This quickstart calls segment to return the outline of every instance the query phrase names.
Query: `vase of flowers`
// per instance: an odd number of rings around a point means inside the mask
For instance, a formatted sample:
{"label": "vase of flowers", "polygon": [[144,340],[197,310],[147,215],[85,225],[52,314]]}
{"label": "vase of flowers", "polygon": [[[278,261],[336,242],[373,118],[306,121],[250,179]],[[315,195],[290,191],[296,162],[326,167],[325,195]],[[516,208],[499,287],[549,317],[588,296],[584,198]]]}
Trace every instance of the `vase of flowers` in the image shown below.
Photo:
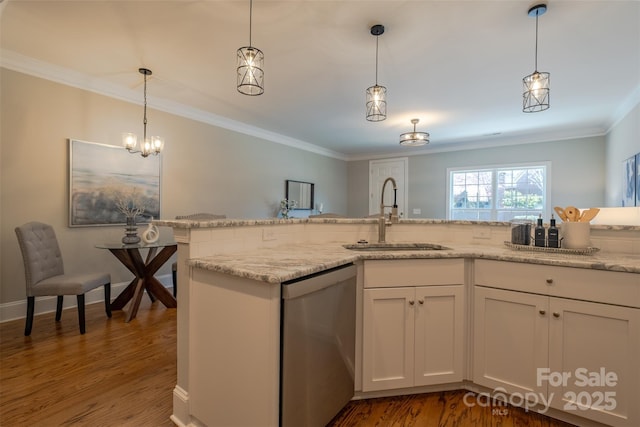
{"label": "vase of flowers", "polygon": [[288,219],[289,217],[289,212],[297,206],[297,202],[295,200],[291,200],[283,199],[280,203],[280,212],[282,216],[283,219]]}

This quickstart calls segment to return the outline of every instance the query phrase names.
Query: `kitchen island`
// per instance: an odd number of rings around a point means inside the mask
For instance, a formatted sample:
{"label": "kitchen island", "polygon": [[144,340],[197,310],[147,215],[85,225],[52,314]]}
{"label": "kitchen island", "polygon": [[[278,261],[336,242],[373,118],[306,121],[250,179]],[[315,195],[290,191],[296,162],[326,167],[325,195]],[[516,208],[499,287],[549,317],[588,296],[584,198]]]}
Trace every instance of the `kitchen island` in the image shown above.
{"label": "kitchen island", "polygon": [[[465,354],[459,374],[461,381],[422,388],[415,388],[415,392],[448,388],[476,388],[470,353],[473,344],[472,299],[474,292],[474,260],[503,261],[506,265],[525,264],[555,267],[598,274],[614,274],[626,284],[608,303],[619,303],[620,298],[636,312],[640,311],[640,250],[637,246],[640,227],[616,226],[593,226],[593,246],[631,248],[627,253],[604,250],[589,256],[534,253],[511,250],[503,245],[509,234],[509,223],[482,223],[428,220],[406,220],[392,226],[387,232],[388,241],[438,242],[450,249],[431,251],[363,252],[346,249],[342,245],[363,239],[375,241],[377,223],[375,219],[304,219],[284,220],[156,221],[158,225],[172,226],[178,245],[178,280],[189,285],[178,287],[178,383],[174,391],[174,422],[179,425],[277,425],[279,419],[280,283],[353,262],[358,268],[355,382],[358,396],[365,397],[381,393],[362,391],[363,305],[367,264],[375,262],[437,262],[444,259],[458,260],[464,271],[462,283],[456,283],[463,290],[465,314],[462,319],[464,332],[460,342]],[[619,416],[621,425],[638,419],[637,409],[621,401],[619,406],[626,412]],[[640,390],[640,373],[632,369],[625,384],[631,392]],[[413,392],[413,387],[391,388],[385,394]],[[574,414],[560,411],[554,415],[575,421]],[[634,315],[629,324],[632,330],[637,330],[638,316]],[[629,356],[638,355],[637,344],[632,344]]]}

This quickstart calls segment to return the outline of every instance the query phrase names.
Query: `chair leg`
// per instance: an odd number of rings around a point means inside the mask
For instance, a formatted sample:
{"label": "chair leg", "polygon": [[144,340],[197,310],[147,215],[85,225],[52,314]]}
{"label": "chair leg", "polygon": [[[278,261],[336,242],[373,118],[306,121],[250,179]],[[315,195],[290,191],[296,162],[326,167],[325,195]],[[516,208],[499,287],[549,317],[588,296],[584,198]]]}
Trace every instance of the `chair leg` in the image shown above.
{"label": "chair leg", "polygon": [[25,336],[29,336],[31,332],[33,323],[34,310],[35,302],[35,298],[34,296],[30,296],[28,297],[27,298],[27,313],[25,329],[24,334]]}
{"label": "chair leg", "polygon": [[172,274],[173,290],[173,295],[175,299],[177,296],[177,272],[176,270],[172,270]]}
{"label": "chair leg", "polygon": [[84,294],[80,294],[82,295],[77,295],[78,317],[79,319],[80,333],[83,334],[85,333],[85,299]]}
{"label": "chair leg", "polygon": [[56,314],[55,318],[56,322],[60,321],[62,313],[63,301],[63,297],[62,295],[58,295],[57,297]]}
{"label": "chair leg", "polygon": [[108,317],[111,318],[112,316],[111,310],[110,291],[111,284],[109,283],[104,285],[105,305],[105,310]]}

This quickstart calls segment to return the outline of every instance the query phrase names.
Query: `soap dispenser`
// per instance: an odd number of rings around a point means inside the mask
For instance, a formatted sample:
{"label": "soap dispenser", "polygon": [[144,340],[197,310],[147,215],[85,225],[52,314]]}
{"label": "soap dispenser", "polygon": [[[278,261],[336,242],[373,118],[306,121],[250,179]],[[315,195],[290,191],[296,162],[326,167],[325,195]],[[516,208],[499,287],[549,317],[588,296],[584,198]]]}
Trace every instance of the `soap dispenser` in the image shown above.
{"label": "soap dispenser", "polygon": [[550,220],[550,225],[548,231],[548,247],[553,248],[560,248],[559,231],[556,225],[556,221],[553,213]]}
{"label": "soap dispenser", "polygon": [[541,213],[537,221],[537,224],[534,230],[534,245],[538,247],[545,247],[545,229],[543,225],[543,221]]}

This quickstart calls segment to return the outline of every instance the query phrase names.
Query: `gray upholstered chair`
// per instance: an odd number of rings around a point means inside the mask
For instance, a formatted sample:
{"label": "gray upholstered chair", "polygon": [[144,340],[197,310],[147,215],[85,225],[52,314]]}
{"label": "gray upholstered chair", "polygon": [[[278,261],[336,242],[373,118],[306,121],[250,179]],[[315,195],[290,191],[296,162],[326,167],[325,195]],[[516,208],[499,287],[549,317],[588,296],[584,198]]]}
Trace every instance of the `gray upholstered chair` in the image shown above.
{"label": "gray upholstered chair", "polygon": [[37,222],[30,222],[15,228],[15,230],[23,259],[25,271],[27,302],[27,314],[25,330],[25,336],[29,336],[32,328],[36,296],[57,296],[56,321],[60,321],[64,295],[76,295],[80,330],[81,334],[85,334],[85,293],[100,286],[104,287],[106,315],[111,318],[110,298],[111,278],[109,273],[64,274],[63,260],[54,230],[50,225]]}
{"label": "gray upholstered chair", "polygon": [[[181,220],[194,220],[201,221],[221,219],[225,219],[226,215],[222,214],[200,213],[178,216],[174,219]],[[172,272],[173,292],[173,296],[176,297],[177,295],[177,262],[172,263]]]}

